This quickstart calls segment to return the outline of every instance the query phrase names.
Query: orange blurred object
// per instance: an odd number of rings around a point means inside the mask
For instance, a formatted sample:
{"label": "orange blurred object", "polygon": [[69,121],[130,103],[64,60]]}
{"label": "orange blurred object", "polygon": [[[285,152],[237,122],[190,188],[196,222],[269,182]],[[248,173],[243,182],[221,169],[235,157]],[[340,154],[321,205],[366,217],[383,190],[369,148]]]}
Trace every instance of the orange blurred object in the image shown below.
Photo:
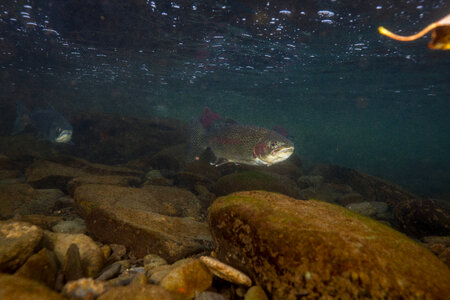
{"label": "orange blurred object", "polygon": [[378,29],[379,33],[386,36],[399,41],[412,41],[417,39],[432,31],[431,41],[427,44],[430,49],[446,50],[450,50],[450,14],[440,20],[429,25],[425,28],[419,32],[413,35],[407,36],[401,36],[393,33],[381,26]]}

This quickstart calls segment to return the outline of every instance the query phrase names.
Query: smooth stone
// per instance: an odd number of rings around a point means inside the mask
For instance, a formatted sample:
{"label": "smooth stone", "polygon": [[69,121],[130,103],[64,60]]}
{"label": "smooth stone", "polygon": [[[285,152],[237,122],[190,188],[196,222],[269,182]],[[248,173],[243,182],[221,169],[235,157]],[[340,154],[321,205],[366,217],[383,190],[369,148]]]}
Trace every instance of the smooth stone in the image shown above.
{"label": "smooth stone", "polygon": [[65,298],[60,295],[46,286],[34,280],[19,276],[0,273],[0,299],[5,300],[26,300],[30,299],[35,300],[64,300]]}
{"label": "smooth stone", "polygon": [[95,277],[101,269],[103,265],[104,259],[102,250],[99,247],[91,238],[83,234],[76,234],[54,233],[46,231],[43,241],[45,246],[46,247],[54,251],[61,265],[64,265],[65,260],[65,256],[71,244],[76,244],[79,249],[82,267],[84,275],[90,277]]}
{"label": "smooth stone", "polygon": [[[166,211],[170,207],[175,215],[197,215],[199,211],[198,199],[187,191],[171,187],[155,186],[150,189],[143,189],[98,185],[82,185],[75,190],[75,199],[77,211],[82,215],[85,220],[88,230],[104,243],[115,243],[125,245],[130,252],[139,259],[150,253],[158,254],[169,262],[175,261],[184,257],[210,249],[212,245],[209,230],[206,223],[197,221],[189,217],[181,217],[167,216],[153,211]],[[164,204],[156,202],[167,199],[169,203]],[[161,194],[161,199],[155,196]],[[183,212],[180,207],[186,208]],[[174,204],[180,203],[179,207]]]}
{"label": "smooth stone", "polygon": [[450,271],[448,267],[425,248],[402,234],[372,219],[359,215],[339,206],[316,200],[301,201],[278,194],[259,191],[237,193],[217,199],[210,208],[209,221],[216,248],[217,258],[243,271],[267,292],[270,299],[297,299],[298,294],[314,298],[339,296],[353,298],[365,297],[372,298],[436,298],[450,294]]}
{"label": "smooth stone", "polygon": [[323,177],[321,176],[310,176],[304,175],[306,176],[301,176],[297,181],[297,183],[300,189],[304,189],[312,187],[313,189],[317,189],[323,182]]}
{"label": "smooth stone", "polygon": [[58,199],[63,196],[63,192],[57,189],[47,189],[41,190],[32,188],[29,184],[12,184],[10,185],[0,185],[0,203],[2,204],[0,207],[0,218],[11,218],[17,215],[48,214],[50,214]]}
{"label": "smooth stone", "polygon": [[339,204],[345,207],[353,203],[357,203],[364,202],[364,199],[361,194],[360,194],[356,192],[352,192],[345,194],[340,197],[339,198],[337,201]]}
{"label": "smooth stone", "polygon": [[92,297],[92,299],[101,295],[108,289],[104,282],[100,281],[96,281],[91,278],[82,278],[77,280],[68,282],[64,285],[61,294],[72,299],[91,299],[86,297]]}
{"label": "smooth stone", "polygon": [[100,280],[105,281],[115,277],[125,270],[126,269],[130,267],[130,263],[129,262],[125,260],[126,261],[118,261],[104,268],[100,273],[96,279],[96,280]]}
{"label": "smooth stone", "polygon": [[122,300],[126,299],[147,300],[175,300],[171,295],[171,293],[158,285],[148,284],[146,278],[144,274],[141,274],[136,276],[136,277],[131,284],[127,286],[115,287],[110,289],[96,299],[99,300]]}
{"label": "smooth stone", "polygon": [[76,219],[68,221],[62,221],[52,227],[52,231],[58,233],[72,233],[70,234],[85,233],[86,231],[86,226],[84,220],[79,218],[76,218]]}
{"label": "smooth stone", "polygon": [[146,271],[146,273],[148,273],[153,269],[162,265],[166,265],[168,264],[166,260],[158,255],[154,254],[149,254],[145,256],[143,260],[144,262],[144,267]]}
{"label": "smooth stone", "polygon": [[244,300],[269,300],[266,294],[263,289],[259,286],[252,286],[246,293],[244,297]]}
{"label": "smooth stone", "polygon": [[64,276],[66,281],[72,281],[77,280],[83,277],[84,277],[81,261],[79,249],[77,245],[73,243],[69,246],[69,247],[66,253],[64,262],[63,266],[63,270]]}
{"label": "smooth stone", "polygon": [[164,277],[173,269],[173,266],[171,265],[162,265],[157,267],[156,267],[149,270],[146,273],[147,276],[152,283],[159,284]]}
{"label": "smooth stone", "polygon": [[110,255],[107,260],[108,263],[122,260],[125,256],[127,252],[127,250],[125,246],[124,245],[116,244],[110,244],[109,246],[111,250],[112,253]]}
{"label": "smooth stone", "polygon": [[197,259],[186,259],[183,263],[170,270],[168,274],[160,281],[160,286],[171,292],[175,299],[180,300],[191,299],[195,297],[196,293],[199,293],[209,288],[212,284],[212,275],[203,263],[202,263]]}
{"label": "smooth stone", "polygon": [[202,256],[199,260],[206,265],[210,271],[212,273],[216,276],[224,280],[232,283],[246,286],[250,287],[252,283],[251,279],[247,275],[240,271],[212,257]]}
{"label": "smooth stone", "polygon": [[54,288],[58,267],[56,258],[53,252],[45,248],[43,248],[37,253],[29,257],[25,264],[20,267],[14,274],[18,276],[25,277],[39,282],[44,284],[50,288]]}
{"label": "smooth stone", "polygon": [[25,262],[34,252],[38,246],[43,236],[43,231],[36,226],[28,223],[11,221],[0,221],[0,272],[13,272],[25,263]]}

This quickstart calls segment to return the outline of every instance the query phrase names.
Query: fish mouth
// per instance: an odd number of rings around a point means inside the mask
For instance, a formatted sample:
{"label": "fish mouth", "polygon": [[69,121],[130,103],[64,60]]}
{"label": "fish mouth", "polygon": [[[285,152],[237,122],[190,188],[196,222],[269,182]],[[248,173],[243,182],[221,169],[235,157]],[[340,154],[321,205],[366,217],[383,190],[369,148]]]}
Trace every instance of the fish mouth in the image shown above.
{"label": "fish mouth", "polygon": [[55,140],[56,143],[66,143],[70,142],[72,135],[72,131],[70,130],[63,130]]}
{"label": "fish mouth", "polygon": [[290,156],[294,151],[294,147],[287,147],[278,150],[272,151],[272,155],[280,157]]}

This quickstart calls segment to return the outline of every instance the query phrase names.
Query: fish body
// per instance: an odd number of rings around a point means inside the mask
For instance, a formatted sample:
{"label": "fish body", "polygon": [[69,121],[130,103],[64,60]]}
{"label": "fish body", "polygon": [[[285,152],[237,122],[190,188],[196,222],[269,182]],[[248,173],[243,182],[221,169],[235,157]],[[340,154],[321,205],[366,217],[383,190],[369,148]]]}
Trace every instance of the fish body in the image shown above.
{"label": "fish body", "polygon": [[67,143],[71,141],[73,130],[71,125],[64,116],[59,113],[51,106],[47,108],[30,112],[22,103],[18,102],[17,105],[17,117],[15,121],[13,130],[11,134],[14,135],[21,132],[29,125],[33,126],[37,134],[41,139],[50,141],[54,143]]}
{"label": "fish body", "polygon": [[254,126],[241,124],[228,120],[219,119],[206,128],[202,122],[197,122],[191,125],[190,143],[188,149],[188,160],[197,159],[203,151],[209,148],[215,156],[214,165],[219,166],[226,163],[231,163],[251,165],[264,165],[269,166],[287,159],[294,152],[294,145],[290,140],[276,132],[265,128]]}

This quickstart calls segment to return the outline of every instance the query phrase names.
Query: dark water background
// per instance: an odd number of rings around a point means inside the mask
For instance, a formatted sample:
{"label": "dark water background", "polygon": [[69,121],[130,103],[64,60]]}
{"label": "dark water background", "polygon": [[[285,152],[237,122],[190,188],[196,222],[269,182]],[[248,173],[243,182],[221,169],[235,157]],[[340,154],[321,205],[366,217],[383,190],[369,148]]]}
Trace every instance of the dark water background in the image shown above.
{"label": "dark water background", "polygon": [[[449,1],[235,1],[43,0],[27,1],[20,0],[0,2],[0,88],[2,113],[13,108],[17,99],[31,108],[45,107],[49,103],[67,117],[80,112],[93,111],[141,117],[162,116],[186,121],[199,116],[204,106],[243,123],[266,127],[281,126],[287,129],[305,166],[320,162],[337,164],[361,170],[393,181],[423,195],[448,198],[450,188],[450,51],[433,51],[426,47],[429,36],[410,43],[400,43],[378,35],[376,28],[381,25],[401,34],[411,34],[450,13]],[[13,120],[3,118],[0,133],[5,136],[11,129]]]}

